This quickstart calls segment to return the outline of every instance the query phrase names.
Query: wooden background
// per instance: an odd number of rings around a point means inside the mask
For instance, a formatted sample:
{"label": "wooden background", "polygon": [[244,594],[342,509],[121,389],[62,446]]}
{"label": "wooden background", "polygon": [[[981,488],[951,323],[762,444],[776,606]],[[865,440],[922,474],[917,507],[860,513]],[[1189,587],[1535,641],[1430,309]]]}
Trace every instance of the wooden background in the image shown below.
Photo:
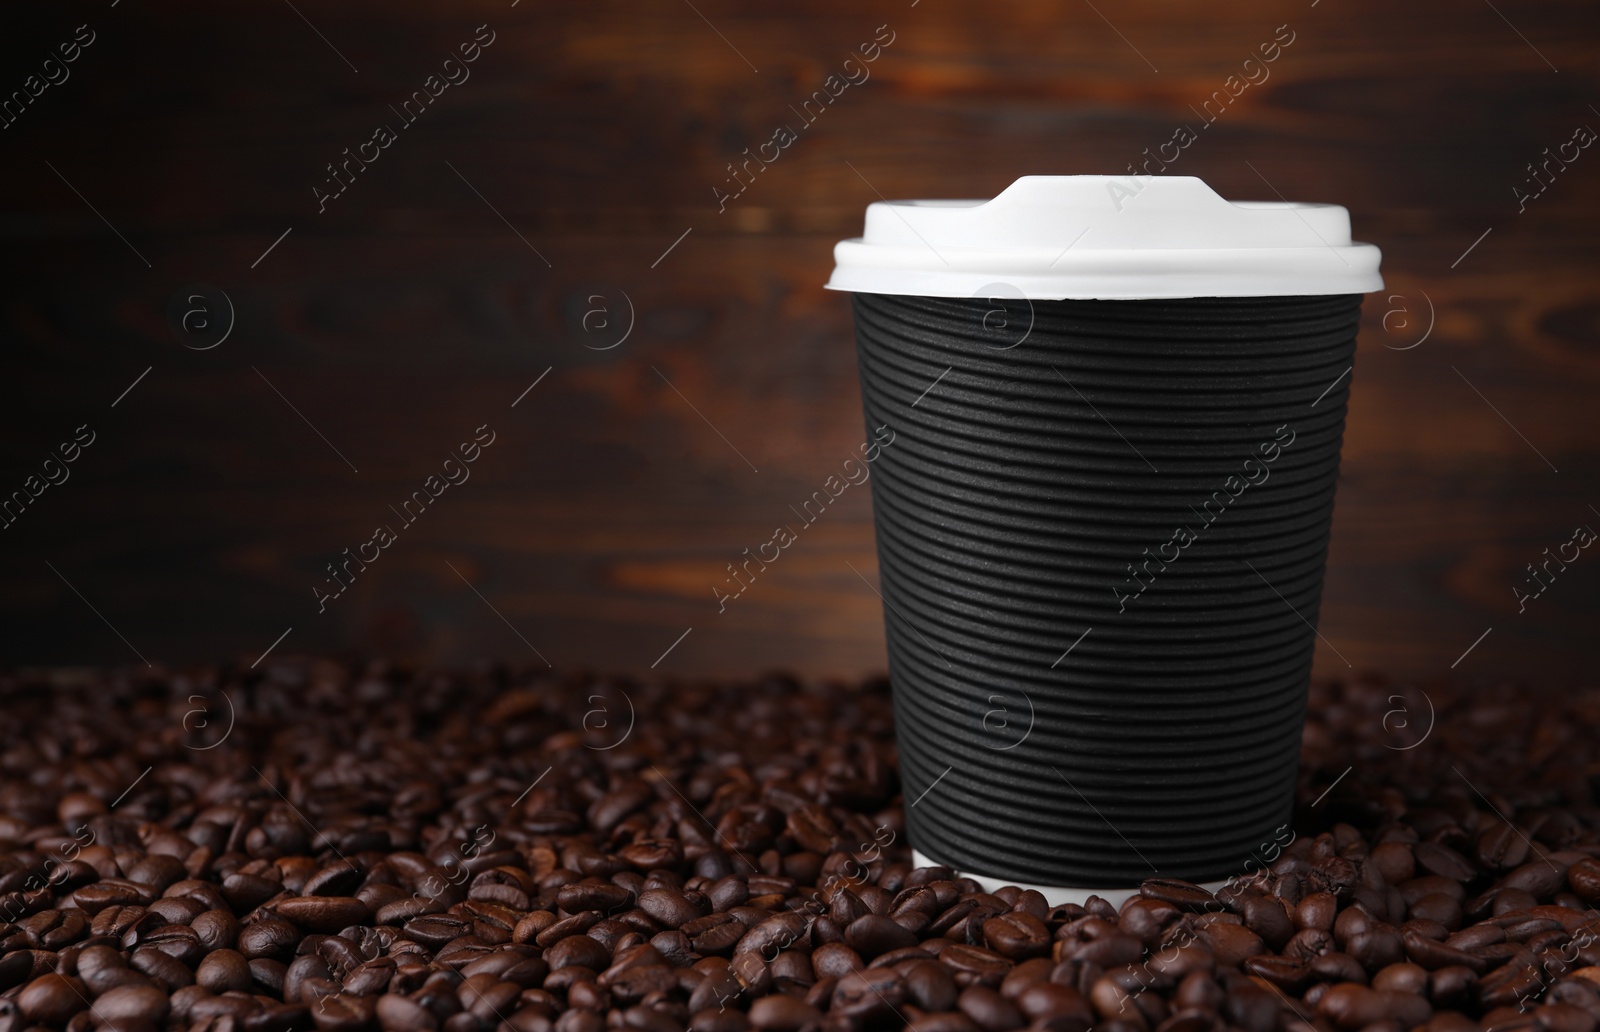
{"label": "wooden background", "polygon": [[[876,582],[868,492],[854,488],[725,614],[710,589],[863,440],[847,299],[824,291],[834,240],[857,234],[866,203],[885,197],[990,197],[1019,174],[1117,172],[1171,134],[1284,24],[1296,39],[1170,170],[1204,177],[1226,197],[1336,201],[1350,207],[1359,237],[1382,246],[1391,296],[1371,296],[1357,365],[1318,657],[1321,672],[1366,666],[1421,679],[1442,674],[1490,626],[1457,675],[1561,680],[1594,674],[1600,555],[1586,554],[1522,614],[1512,597],[1526,564],[1599,517],[1600,148],[1589,148],[1521,213],[1528,164],[1585,125],[1600,130],[1600,18],[1585,0],[1220,0],[1056,0],[1052,2],[611,0],[163,3],[9,5],[0,45],[0,90],[15,90],[82,24],[96,33],[62,85],[49,88],[0,134],[0,207],[7,271],[0,284],[0,492],[16,490],[80,424],[97,440],[0,538],[0,663],[252,662],[286,630],[280,651],[346,650],[465,662],[480,657],[642,671],[692,627],[658,669],[672,674],[754,672],[771,666],[849,675],[883,666],[880,602],[848,564]],[[496,443],[323,614],[313,597],[328,562],[359,543],[484,423]],[[712,199],[736,154],[761,142],[883,25],[895,41],[725,214]],[[360,143],[485,23],[496,36],[469,71],[319,214],[326,164]],[[166,314],[198,282],[227,293],[237,317],[222,345],[194,351]]]}

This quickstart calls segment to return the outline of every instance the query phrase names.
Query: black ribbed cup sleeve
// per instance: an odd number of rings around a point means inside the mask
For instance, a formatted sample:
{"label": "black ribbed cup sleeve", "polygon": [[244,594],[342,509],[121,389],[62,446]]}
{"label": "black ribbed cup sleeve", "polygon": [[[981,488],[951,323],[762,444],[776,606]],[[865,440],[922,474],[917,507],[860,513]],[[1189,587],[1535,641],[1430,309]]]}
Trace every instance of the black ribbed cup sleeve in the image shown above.
{"label": "black ribbed cup sleeve", "polygon": [[1238,873],[1289,820],[1361,295],[1122,301],[993,301],[854,294],[858,353],[869,440],[889,440],[872,464],[872,489],[894,701],[911,843],[930,857],[968,872],[1039,884],[1084,887],[1129,885],[1156,874],[1206,881]]}

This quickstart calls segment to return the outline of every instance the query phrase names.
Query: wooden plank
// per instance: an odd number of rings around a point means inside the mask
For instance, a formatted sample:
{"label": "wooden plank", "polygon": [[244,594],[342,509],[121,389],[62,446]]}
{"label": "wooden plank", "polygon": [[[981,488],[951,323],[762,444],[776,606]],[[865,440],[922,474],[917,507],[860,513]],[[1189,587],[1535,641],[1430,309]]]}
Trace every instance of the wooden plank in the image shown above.
{"label": "wooden plank", "polygon": [[[1596,573],[1579,563],[1523,614],[1510,593],[1524,565],[1568,532],[1594,498],[1600,206],[1587,151],[1519,213],[1528,164],[1588,123],[1597,24],[1575,0],[1490,8],[1336,0],[1291,9],[1255,0],[1198,8],[1156,0],[1097,7],[1075,2],[962,7],[931,0],[870,9],[831,0],[766,9],[724,2],[670,3],[470,3],[450,10],[404,0],[306,12],[357,71],[282,4],[251,4],[221,20],[199,3],[78,15],[32,11],[0,43],[4,67],[27,69],[91,16],[98,40],[0,139],[8,253],[21,256],[0,288],[9,375],[0,384],[0,473],[13,487],[80,423],[99,433],[71,475],[0,535],[0,662],[128,662],[134,655],[44,563],[52,563],[151,659],[253,658],[290,625],[283,649],[373,649],[431,660],[497,655],[536,661],[524,638],[557,663],[645,670],[689,626],[661,670],[734,674],[776,666],[839,674],[883,664],[880,604],[849,566],[876,580],[869,505],[853,493],[724,613],[710,588],[862,439],[847,299],[822,291],[834,240],[859,232],[864,205],[884,196],[988,196],[1022,172],[1117,172],[1167,138],[1286,22],[1296,39],[1167,171],[1204,177],[1228,197],[1332,199],[1351,208],[1358,236],[1384,246],[1390,291],[1370,298],[1357,366],[1323,621],[1324,635],[1352,662],[1419,678],[1442,673],[1486,626],[1495,628],[1458,673],[1572,678],[1591,672]],[[499,434],[472,472],[321,614],[311,587],[478,426]],[[311,188],[484,22],[497,41],[322,214]],[[895,42],[723,212],[728,163],[799,117],[792,110],[886,23]],[[167,326],[167,304],[197,280],[226,290],[239,314],[233,336],[214,351],[188,351]],[[604,347],[627,310],[634,331],[619,348]],[[1325,646],[1318,669],[1343,669]]]}

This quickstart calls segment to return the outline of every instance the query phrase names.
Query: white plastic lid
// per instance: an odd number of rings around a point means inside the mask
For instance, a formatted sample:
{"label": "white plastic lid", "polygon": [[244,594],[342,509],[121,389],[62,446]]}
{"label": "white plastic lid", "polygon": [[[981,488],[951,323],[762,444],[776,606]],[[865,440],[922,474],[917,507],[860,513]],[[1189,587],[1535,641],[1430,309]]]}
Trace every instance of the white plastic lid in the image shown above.
{"label": "white plastic lid", "polygon": [[828,289],[909,296],[973,297],[1007,293],[1038,300],[1277,296],[1364,293],[1382,289],[1377,246],[1352,241],[1348,211],[1339,205],[1268,201],[1227,202],[1196,176],[1087,176],[1023,176],[992,200],[914,200],[870,203],[863,236],[838,243]]}

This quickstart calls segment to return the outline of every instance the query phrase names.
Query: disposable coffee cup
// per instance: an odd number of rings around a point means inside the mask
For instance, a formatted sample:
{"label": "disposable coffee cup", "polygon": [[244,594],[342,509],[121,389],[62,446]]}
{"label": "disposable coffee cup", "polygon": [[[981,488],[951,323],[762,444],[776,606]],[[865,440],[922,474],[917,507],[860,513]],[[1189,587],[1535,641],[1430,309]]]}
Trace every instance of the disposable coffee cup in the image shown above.
{"label": "disposable coffee cup", "polygon": [[1093,893],[1118,903],[1148,878],[1178,878],[1214,888],[1270,863],[1286,845],[1362,294],[1382,288],[1377,247],[1352,241],[1348,213],[1339,205],[1226,201],[1195,177],[1025,176],[992,200],[930,200],[871,203],[862,237],[838,243],[829,288],[853,293],[862,400],[870,439],[885,441],[870,476],[908,834],[919,864],[943,865],[990,888],[1010,883],[1040,889],[1052,903],[1081,902]]}

